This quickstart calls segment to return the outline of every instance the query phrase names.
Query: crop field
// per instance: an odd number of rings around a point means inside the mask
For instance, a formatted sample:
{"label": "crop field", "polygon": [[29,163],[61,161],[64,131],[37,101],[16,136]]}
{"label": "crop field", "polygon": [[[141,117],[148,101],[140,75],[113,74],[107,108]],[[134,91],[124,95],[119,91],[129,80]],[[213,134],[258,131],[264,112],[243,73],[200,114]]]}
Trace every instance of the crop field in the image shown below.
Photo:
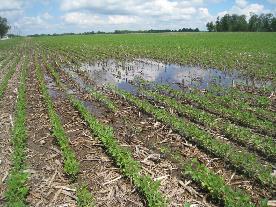
{"label": "crop field", "polygon": [[77,206],[81,207],[104,206],[156,206],[213,207],[217,206],[234,207],[275,206],[276,192],[276,35],[272,33],[165,33],[163,34],[83,35],[50,37],[16,38],[0,42],[0,206],[14,207],[33,206]]}

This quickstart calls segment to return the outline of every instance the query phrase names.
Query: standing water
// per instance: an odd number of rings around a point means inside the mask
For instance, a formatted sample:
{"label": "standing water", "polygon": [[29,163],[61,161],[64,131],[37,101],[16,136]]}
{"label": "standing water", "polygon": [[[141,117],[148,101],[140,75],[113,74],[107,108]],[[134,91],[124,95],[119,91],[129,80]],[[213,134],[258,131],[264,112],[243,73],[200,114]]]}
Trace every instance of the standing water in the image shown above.
{"label": "standing water", "polygon": [[[243,76],[237,71],[223,71],[211,68],[205,69],[199,67],[185,66],[173,64],[166,64],[146,59],[137,59],[133,61],[126,62],[118,61],[110,59],[111,60],[96,62],[92,64],[83,64],[78,70],[87,72],[92,81],[94,81],[97,85],[112,84],[116,85],[120,88],[131,91],[132,89],[130,82],[137,78],[142,78],[148,81],[163,84],[168,84],[176,88],[181,87],[195,87],[199,89],[206,89],[209,85],[214,84],[219,85],[225,88],[231,87],[236,84],[258,87],[269,86],[272,84],[266,81],[266,82],[259,81]],[[65,68],[67,71],[72,69]]]}

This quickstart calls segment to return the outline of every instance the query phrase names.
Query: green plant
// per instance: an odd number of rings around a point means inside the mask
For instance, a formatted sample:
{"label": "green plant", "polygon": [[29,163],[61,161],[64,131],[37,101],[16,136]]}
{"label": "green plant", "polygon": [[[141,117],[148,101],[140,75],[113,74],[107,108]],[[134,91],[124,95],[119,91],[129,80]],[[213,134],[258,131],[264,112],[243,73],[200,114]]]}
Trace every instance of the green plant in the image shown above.
{"label": "green plant", "polygon": [[80,207],[91,207],[95,206],[93,198],[91,194],[88,189],[88,187],[84,185],[85,186],[82,186],[78,187],[76,192],[77,196],[77,205]]}
{"label": "green plant", "polygon": [[12,156],[12,168],[10,174],[8,178],[7,189],[5,193],[5,197],[7,201],[7,207],[21,207],[26,206],[26,197],[28,193],[28,187],[26,186],[26,182],[28,178],[28,174],[24,172],[25,166],[26,153],[25,151],[27,138],[25,121],[26,119],[26,87],[25,85],[27,73],[27,67],[26,60],[24,60],[24,63],[21,67],[21,71],[19,88],[17,101],[16,106],[16,113],[15,118],[14,125],[12,129],[12,138],[11,140],[13,149]]}
{"label": "green plant", "polygon": [[162,109],[158,109],[148,102],[140,99],[127,92],[112,86],[109,86],[109,88],[122,97],[139,108],[146,112],[152,115],[158,120],[163,122],[171,127],[180,134],[186,137],[191,141],[202,147],[211,153],[217,156],[222,158],[233,166],[242,171],[247,175],[252,176],[262,184],[272,187],[275,185],[276,181],[275,177],[271,176],[272,166],[266,165],[268,166],[263,165],[260,161],[254,154],[250,153],[245,150],[238,149],[234,146],[228,143],[225,143],[219,139],[216,139],[211,135],[207,132],[201,129],[195,124],[179,118]]}
{"label": "green plant", "polygon": [[53,130],[53,135],[56,137],[61,150],[64,161],[64,169],[65,173],[69,175],[74,180],[79,172],[79,163],[76,158],[74,151],[72,150],[69,142],[69,138],[67,136],[65,132],[61,121],[58,115],[55,110],[54,105],[48,92],[47,86],[45,84],[43,76],[41,72],[40,66],[38,65],[36,60],[36,66],[35,64],[37,76],[40,84],[40,87],[44,100],[48,110],[48,113]]}
{"label": "green plant", "polygon": [[180,114],[184,115],[193,121],[211,129],[219,132],[225,135],[229,138],[242,144],[247,147],[250,147],[260,152],[264,155],[269,157],[272,159],[276,159],[276,146],[273,138],[269,137],[263,137],[253,132],[247,128],[236,125],[227,120],[218,119],[218,117],[214,115],[204,111],[205,110],[198,109],[187,104],[181,104],[175,99],[171,97],[159,94],[160,93],[149,90],[146,90],[141,87],[139,89],[140,93],[157,101],[162,104],[174,109]]}

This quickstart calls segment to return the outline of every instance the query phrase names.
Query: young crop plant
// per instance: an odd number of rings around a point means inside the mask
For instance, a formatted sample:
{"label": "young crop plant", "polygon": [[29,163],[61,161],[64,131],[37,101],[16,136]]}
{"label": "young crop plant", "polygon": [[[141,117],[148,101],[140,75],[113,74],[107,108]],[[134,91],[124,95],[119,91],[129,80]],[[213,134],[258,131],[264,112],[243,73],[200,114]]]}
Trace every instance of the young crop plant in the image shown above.
{"label": "young crop plant", "polygon": [[[100,91],[96,90],[94,87],[90,86],[85,86],[84,89],[86,91],[97,101],[103,104],[106,108],[115,113],[116,113],[117,109],[118,111],[116,104]],[[70,78],[74,79],[73,77]]]}
{"label": "young crop plant", "polygon": [[182,100],[183,100],[194,103],[195,106],[201,109],[206,110],[217,115],[230,120],[238,124],[241,124],[247,127],[249,127],[253,129],[266,135],[272,136],[276,136],[276,126],[270,121],[261,120],[256,117],[253,113],[245,111],[241,111],[237,110],[234,108],[226,108],[224,107],[220,104],[215,103],[211,103],[209,99],[203,95],[199,95],[194,93],[187,93],[177,90],[174,89],[167,85],[159,85],[155,84],[155,88],[159,91],[168,93]]}
{"label": "young crop plant", "polygon": [[2,82],[0,84],[0,99],[2,98],[6,89],[8,85],[9,80],[11,79],[17,68],[17,64],[19,60],[19,59],[18,55],[14,60],[14,61],[10,66],[7,72],[4,76]]}
{"label": "young crop plant", "polygon": [[[258,107],[264,109],[268,108],[271,104],[272,106],[272,100],[269,99],[269,97],[262,95],[258,95],[244,91],[242,91],[235,87],[230,87],[232,88],[225,89],[216,85],[214,85],[209,89],[210,93],[215,94],[223,94],[223,95],[227,94],[228,97],[233,99],[234,100],[240,100],[244,102],[246,104],[252,107]],[[268,93],[271,94],[271,91]]]}
{"label": "young crop plant", "polygon": [[234,191],[230,186],[226,185],[223,179],[210,170],[204,165],[199,163],[196,159],[192,159],[194,160],[188,160],[185,164],[183,169],[185,174],[189,176],[195,181],[200,184],[203,188],[208,190],[210,192],[214,199],[218,199],[222,200],[225,207],[253,207],[255,206],[251,201],[250,197],[239,189],[238,189]]}
{"label": "young crop plant", "polygon": [[25,165],[26,153],[26,149],[25,151],[26,145],[27,137],[25,121],[26,121],[26,81],[28,65],[26,63],[25,59],[21,70],[20,81],[16,106],[16,109],[14,125],[12,129],[12,136],[11,141],[13,150],[12,155],[12,167],[8,178],[7,187],[5,194],[6,203],[8,207],[22,207],[26,206],[26,197],[28,193],[28,187],[26,186],[26,182],[28,178],[28,174],[24,171],[26,167]]}
{"label": "young crop plant", "polygon": [[[40,86],[41,91],[46,105],[48,110],[48,113],[53,130],[53,134],[56,138],[60,147],[64,161],[64,169],[65,173],[71,177],[74,180],[79,172],[79,163],[76,158],[74,151],[72,150],[69,142],[69,138],[68,138],[62,125],[62,123],[58,115],[55,110],[54,105],[50,96],[48,92],[47,86],[45,84],[43,75],[40,68],[36,60],[35,62],[35,66],[38,80],[39,80]],[[35,57],[36,59],[37,60],[37,57]]]}
{"label": "young crop plant", "polygon": [[245,146],[249,146],[254,149],[258,151],[265,156],[271,158],[269,159],[276,160],[276,145],[272,137],[263,137],[255,133],[253,133],[247,128],[232,124],[230,121],[224,120],[220,120],[214,115],[189,105],[180,104],[176,99],[163,95],[162,95],[157,92],[149,90],[146,90],[141,87],[139,89],[140,93],[153,99],[156,101],[174,109],[179,113],[187,117],[193,121],[211,129],[219,132],[225,135],[233,140],[243,144]]}
{"label": "young crop plant", "polygon": [[14,53],[9,53],[11,54],[7,55],[8,56],[3,58],[5,59],[1,61],[0,66],[0,72],[2,70],[11,63],[14,58]]}
{"label": "young crop plant", "polygon": [[[237,98],[238,97],[233,97],[233,91],[236,89],[229,89],[224,92],[219,89],[217,90],[213,89],[211,92],[207,92],[203,95],[212,103],[219,104],[227,108],[234,108],[238,111],[243,112],[241,111],[246,111],[250,112],[254,114],[260,119],[264,120],[268,120],[272,122],[276,119],[276,115],[272,112],[261,107],[254,107],[249,104],[243,100],[242,94]],[[258,96],[256,100],[264,100],[264,102],[269,103],[270,101],[268,97],[262,97]],[[222,96],[218,96],[215,94],[220,93],[224,94]],[[193,90],[194,93],[197,93],[199,91]]]}
{"label": "young crop plant", "polygon": [[[139,163],[133,159],[130,151],[120,146],[117,141],[113,134],[113,129],[110,127],[104,125],[98,121],[96,117],[93,116],[83,104],[82,102],[77,99],[72,95],[68,95],[68,97],[73,106],[77,109],[88,125],[94,135],[99,138],[111,156],[115,161],[117,165],[121,168],[123,173],[132,180],[134,184],[146,198],[149,207],[160,207],[167,206],[167,203],[159,191],[159,182],[154,182],[149,176],[140,176],[141,168]],[[62,90],[66,91],[66,87],[60,80],[58,73],[54,70],[50,68],[50,71],[55,80],[57,84]]]}
{"label": "young crop plant", "polygon": [[[90,86],[86,86],[84,89],[88,92],[89,92],[92,97],[97,101],[103,104],[110,110],[113,112],[115,112],[117,111],[117,107],[115,103],[114,103],[105,95],[101,92],[96,90],[95,88]],[[62,82],[61,81],[58,73],[54,68],[52,64],[48,63],[47,64],[46,58],[47,57],[43,56],[44,63],[46,66],[48,68],[55,79],[59,86],[64,87]],[[74,79],[70,74],[69,75],[71,79]],[[73,80],[73,81],[77,82],[74,80]]]}
{"label": "young crop plant", "polygon": [[263,185],[269,186],[273,188],[276,183],[276,178],[272,176],[272,166],[268,165],[263,165],[260,161],[257,156],[245,150],[238,149],[233,145],[225,143],[221,140],[214,138],[210,133],[205,131],[201,129],[195,124],[187,121],[174,115],[172,115],[168,112],[166,110],[157,108],[148,102],[140,99],[125,91],[117,88],[113,86],[109,86],[115,93],[122,97],[126,100],[147,113],[153,115],[157,120],[169,125],[173,129],[181,135],[186,137],[193,142],[215,155],[222,158],[236,168],[249,176],[251,176],[258,181]]}
{"label": "young crop plant", "polygon": [[78,207],[93,207],[95,206],[93,198],[90,192],[89,191],[87,186],[83,185],[78,187],[76,192],[77,198],[77,203]]}
{"label": "young crop plant", "polygon": [[170,147],[166,146],[159,147],[160,152],[164,154],[175,162],[177,162],[181,167],[183,175],[187,176],[197,183],[204,189],[208,191],[211,197],[221,205],[228,207],[236,206],[247,207],[252,207],[256,206],[251,202],[250,196],[242,190],[238,188],[233,188],[227,184],[225,182],[223,178],[210,169],[208,169],[205,165],[200,163],[196,158],[190,158],[186,159],[181,156],[178,151],[176,151]]}
{"label": "young crop plant", "polygon": [[145,197],[147,201],[147,205],[150,207],[156,207],[167,206],[166,200],[163,197],[159,191],[159,182],[155,182],[149,177],[140,175],[141,167],[139,163],[133,159],[131,154],[129,150],[120,146],[117,141],[113,134],[113,128],[104,125],[97,120],[86,108],[83,103],[78,100],[75,97],[71,96],[69,98],[74,107],[77,109],[87,123],[93,134],[98,137],[114,160],[115,160],[116,164],[121,168],[123,173],[132,180],[134,184],[140,191]]}

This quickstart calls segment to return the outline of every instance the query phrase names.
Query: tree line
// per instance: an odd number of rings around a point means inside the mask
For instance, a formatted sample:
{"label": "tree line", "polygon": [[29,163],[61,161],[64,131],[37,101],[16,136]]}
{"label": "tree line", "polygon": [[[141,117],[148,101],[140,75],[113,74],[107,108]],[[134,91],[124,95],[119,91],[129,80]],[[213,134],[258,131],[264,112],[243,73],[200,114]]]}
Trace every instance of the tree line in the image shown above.
{"label": "tree line", "polygon": [[7,19],[0,16],[0,38],[3,38],[8,32],[10,28],[10,25],[9,27]]}
{"label": "tree line", "polygon": [[183,29],[173,30],[168,29],[160,30],[153,29],[147,30],[116,30],[113,32],[109,32],[99,31],[95,32],[93,31],[89,32],[77,33],[67,33],[55,34],[57,33],[51,34],[38,34],[28,35],[29,37],[46,36],[55,36],[72,35],[85,35],[102,34],[122,34],[139,33],[159,33],[176,32],[199,32],[201,31],[197,28],[194,29],[190,28],[181,28]]}
{"label": "tree line", "polygon": [[211,32],[276,32],[276,18],[273,14],[269,13],[267,14],[261,14],[259,15],[255,14],[251,14],[249,19],[246,18],[246,15],[239,15],[235,14],[229,15],[231,14],[226,14],[222,17],[217,17],[216,21],[214,22],[208,22],[206,25],[208,31]]}

